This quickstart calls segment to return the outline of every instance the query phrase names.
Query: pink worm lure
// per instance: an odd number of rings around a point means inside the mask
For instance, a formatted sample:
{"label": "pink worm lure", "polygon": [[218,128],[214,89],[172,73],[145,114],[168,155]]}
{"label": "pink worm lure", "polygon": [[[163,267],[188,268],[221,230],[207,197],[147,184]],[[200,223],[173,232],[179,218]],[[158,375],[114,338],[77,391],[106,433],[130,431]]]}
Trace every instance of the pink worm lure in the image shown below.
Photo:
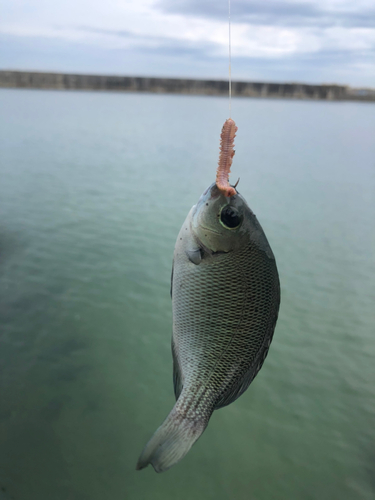
{"label": "pink worm lure", "polygon": [[220,153],[216,178],[216,185],[218,188],[225,196],[230,197],[236,194],[236,191],[234,187],[230,186],[229,181],[230,168],[232,164],[234,153],[235,155],[234,144],[234,139],[238,128],[233,120],[230,118],[225,121],[221,132]]}

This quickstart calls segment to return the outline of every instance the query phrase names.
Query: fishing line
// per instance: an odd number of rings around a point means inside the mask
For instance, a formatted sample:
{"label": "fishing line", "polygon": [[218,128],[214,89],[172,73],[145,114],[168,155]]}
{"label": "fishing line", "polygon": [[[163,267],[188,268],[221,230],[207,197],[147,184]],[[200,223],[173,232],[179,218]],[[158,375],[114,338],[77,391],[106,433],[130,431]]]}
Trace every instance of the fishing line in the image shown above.
{"label": "fishing line", "polygon": [[228,0],[228,15],[229,35],[229,116],[231,119],[231,103],[232,91],[231,70],[231,21],[230,14],[231,0]]}

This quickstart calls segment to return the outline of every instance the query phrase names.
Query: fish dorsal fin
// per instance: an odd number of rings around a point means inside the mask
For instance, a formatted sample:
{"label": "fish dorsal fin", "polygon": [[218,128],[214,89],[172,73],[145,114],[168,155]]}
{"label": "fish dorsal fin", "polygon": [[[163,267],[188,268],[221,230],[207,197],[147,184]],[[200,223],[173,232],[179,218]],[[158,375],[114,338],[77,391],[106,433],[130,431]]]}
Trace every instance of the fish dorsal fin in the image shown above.
{"label": "fish dorsal fin", "polygon": [[173,283],[174,267],[174,259],[172,263],[171,279],[170,290],[170,295],[172,299],[173,297]]}
{"label": "fish dorsal fin", "polygon": [[181,392],[183,387],[182,376],[181,368],[179,362],[176,352],[174,342],[172,338],[172,346],[173,368],[173,380],[175,396],[176,400],[177,400],[180,395]]}

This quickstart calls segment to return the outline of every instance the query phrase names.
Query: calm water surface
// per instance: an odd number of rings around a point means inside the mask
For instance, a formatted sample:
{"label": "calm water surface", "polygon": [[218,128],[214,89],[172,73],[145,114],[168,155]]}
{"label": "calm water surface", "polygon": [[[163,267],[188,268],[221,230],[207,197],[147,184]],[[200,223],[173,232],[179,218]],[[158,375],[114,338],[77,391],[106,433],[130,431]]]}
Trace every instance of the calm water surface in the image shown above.
{"label": "calm water surface", "polygon": [[136,473],[135,464],[145,443],[170,410],[174,401],[172,388],[170,274],[175,238],[188,211],[215,176],[221,125],[227,117],[226,98],[103,93],[13,90],[0,90],[0,484],[4,497],[19,500],[140,500],[196,499],[234,500],[369,500],[375,497],[375,106],[371,104],[234,99],[232,115],[239,127],[232,180],[241,177],[239,189],[261,222],[277,258],[282,288],[282,304],[273,344],[263,369],[244,396],[229,407],[215,412],[205,433],[182,462],[166,473],[157,476],[151,468]]}

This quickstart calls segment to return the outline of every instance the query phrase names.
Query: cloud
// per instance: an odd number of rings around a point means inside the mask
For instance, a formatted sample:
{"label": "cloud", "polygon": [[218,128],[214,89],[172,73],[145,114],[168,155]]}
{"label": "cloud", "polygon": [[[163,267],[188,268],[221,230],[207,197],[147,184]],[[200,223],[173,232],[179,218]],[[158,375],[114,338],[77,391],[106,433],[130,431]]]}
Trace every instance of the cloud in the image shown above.
{"label": "cloud", "polygon": [[[227,5],[226,1],[208,0],[109,0],[104,3],[98,0],[67,0],[57,3],[28,0],[26,9],[24,0],[3,0],[0,34],[5,38],[0,55],[0,66],[16,69],[59,69],[59,62],[63,71],[105,72],[176,77],[226,78],[228,63],[228,32]],[[232,4],[232,45],[233,77],[242,80],[305,81],[319,82],[324,81],[375,86],[375,8],[373,0],[317,0],[313,1],[291,0],[235,0]]]}
{"label": "cloud", "polygon": [[[375,7],[373,2],[360,1],[356,2],[334,1],[330,0],[309,2],[305,1],[253,0],[236,0],[231,7],[231,17],[233,23],[241,23],[245,22],[258,25],[268,25],[290,27],[325,27],[334,26],[357,27],[375,27]],[[228,8],[227,3],[214,0],[202,2],[201,0],[158,0],[155,6],[167,14],[182,14],[192,16],[203,17],[207,19],[217,19],[224,20],[228,19]]]}

